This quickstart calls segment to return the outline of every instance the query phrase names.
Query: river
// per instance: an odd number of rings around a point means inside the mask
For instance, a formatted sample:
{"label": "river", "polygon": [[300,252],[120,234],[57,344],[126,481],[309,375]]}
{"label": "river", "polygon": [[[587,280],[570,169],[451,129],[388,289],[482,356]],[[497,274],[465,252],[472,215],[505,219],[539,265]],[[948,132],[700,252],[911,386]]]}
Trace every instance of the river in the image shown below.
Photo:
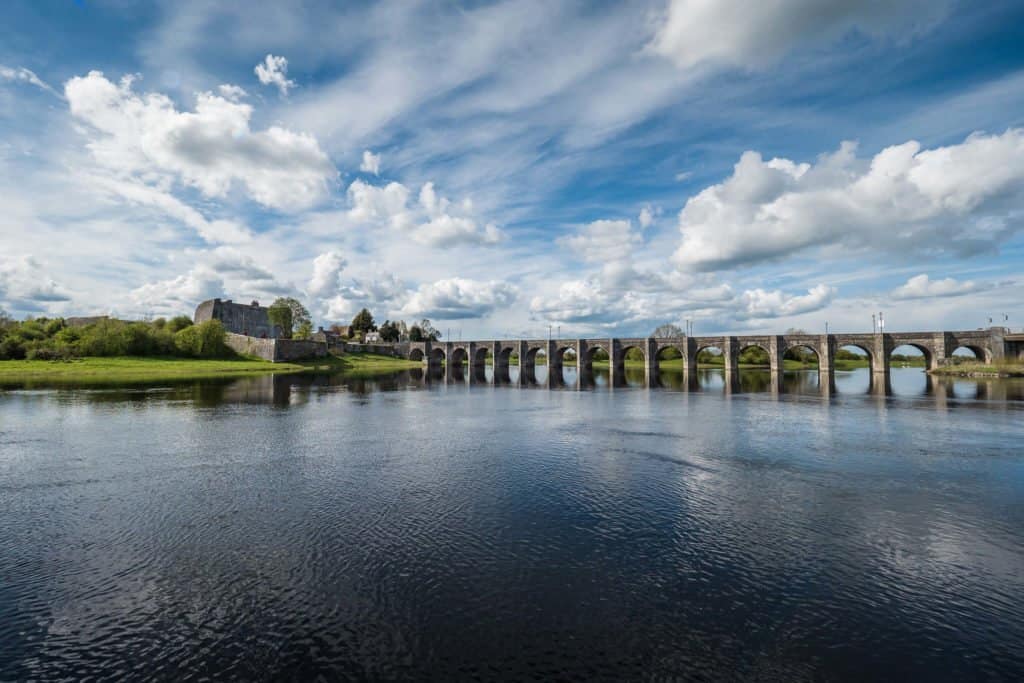
{"label": "river", "polygon": [[642,373],[628,372],[625,387],[610,387],[604,374],[577,391],[571,368],[564,387],[437,381],[416,370],[374,379],[301,376],[100,389],[12,388],[0,391],[0,679],[328,679],[827,680],[1022,680],[1024,674],[1024,387],[1017,381],[929,380],[918,368],[894,368],[889,395],[872,390],[867,370],[837,373],[835,390],[822,397],[815,372],[787,373],[781,392],[767,391],[766,373],[742,372],[739,391],[726,391],[720,372],[702,372],[695,387],[666,372],[658,388],[641,388]]}

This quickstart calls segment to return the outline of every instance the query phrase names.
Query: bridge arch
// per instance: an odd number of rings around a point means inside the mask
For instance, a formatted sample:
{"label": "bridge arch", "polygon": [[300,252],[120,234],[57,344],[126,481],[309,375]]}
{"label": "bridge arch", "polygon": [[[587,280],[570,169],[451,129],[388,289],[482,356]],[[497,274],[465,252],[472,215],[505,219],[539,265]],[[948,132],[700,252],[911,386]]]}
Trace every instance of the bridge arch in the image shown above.
{"label": "bridge arch", "polygon": [[449,363],[454,367],[462,367],[469,358],[468,350],[464,347],[459,346],[452,349]]}
{"label": "bridge arch", "polygon": [[[966,360],[970,361],[971,357],[978,362],[990,363],[992,359],[990,351],[984,347],[979,345],[968,343],[957,345],[951,352],[949,358],[953,363],[962,362]],[[969,352],[969,355],[962,352]]]}
{"label": "bridge arch", "polygon": [[411,361],[422,362],[425,357],[423,349],[414,347],[409,351],[408,358]]}

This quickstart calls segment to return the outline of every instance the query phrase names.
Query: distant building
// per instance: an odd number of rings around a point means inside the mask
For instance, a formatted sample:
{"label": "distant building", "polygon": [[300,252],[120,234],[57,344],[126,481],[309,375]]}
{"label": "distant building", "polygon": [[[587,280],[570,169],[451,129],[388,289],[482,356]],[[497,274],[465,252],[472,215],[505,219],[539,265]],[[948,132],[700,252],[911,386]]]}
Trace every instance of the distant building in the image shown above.
{"label": "distant building", "polygon": [[268,313],[268,308],[260,306],[258,301],[253,301],[250,305],[235,303],[230,300],[222,300],[218,298],[202,302],[197,308],[193,319],[196,324],[210,320],[219,320],[228,332],[261,338],[281,338],[281,330],[278,326],[270,324]]}
{"label": "distant building", "polygon": [[371,343],[380,343],[382,340],[379,332],[375,331],[371,331],[366,333],[364,339],[364,343],[370,344]]}

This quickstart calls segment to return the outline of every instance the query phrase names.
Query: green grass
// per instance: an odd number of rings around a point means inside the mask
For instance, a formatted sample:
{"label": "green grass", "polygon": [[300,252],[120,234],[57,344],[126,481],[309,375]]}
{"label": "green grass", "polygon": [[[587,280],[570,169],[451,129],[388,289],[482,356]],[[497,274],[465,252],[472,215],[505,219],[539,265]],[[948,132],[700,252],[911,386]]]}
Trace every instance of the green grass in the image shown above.
{"label": "green grass", "polygon": [[92,357],[67,361],[14,360],[0,361],[0,385],[29,384],[87,385],[128,384],[253,376],[265,374],[288,374],[312,372],[326,372],[350,374],[377,374],[418,367],[421,363],[373,354],[351,354],[346,356],[287,363],[271,363],[260,359],[242,358],[215,360],[162,357]]}
{"label": "green grass", "polygon": [[930,371],[931,374],[953,376],[970,376],[975,375],[1010,377],[1024,377],[1024,363],[1012,362],[1007,362],[988,364],[977,362],[966,362],[942,366]]}
{"label": "green grass", "polygon": [[363,354],[346,354],[332,359],[336,371],[355,376],[381,374],[423,367],[422,361],[414,361],[382,355],[367,353]]}

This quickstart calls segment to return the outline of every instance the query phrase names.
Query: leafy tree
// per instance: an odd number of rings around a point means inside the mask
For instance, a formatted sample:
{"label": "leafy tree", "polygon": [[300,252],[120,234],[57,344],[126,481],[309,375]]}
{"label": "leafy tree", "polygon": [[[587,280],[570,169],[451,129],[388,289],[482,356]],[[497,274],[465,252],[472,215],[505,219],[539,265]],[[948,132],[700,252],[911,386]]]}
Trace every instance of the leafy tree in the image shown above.
{"label": "leafy tree", "polygon": [[396,324],[386,320],[379,328],[379,332],[382,340],[386,342],[398,342],[400,339],[400,334],[398,326]]}
{"label": "leafy tree", "polygon": [[421,327],[417,324],[413,324],[411,328],[409,328],[409,340],[412,342],[422,342],[426,340],[426,338]]}
{"label": "leafy tree", "polygon": [[644,354],[642,350],[636,347],[630,347],[626,352],[624,358],[625,360],[634,361],[641,361],[641,362],[645,360]]}
{"label": "leafy tree", "polygon": [[178,315],[167,322],[167,329],[173,334],[193,325],[193,321],[189,316],[183,315]]}
{"label": "leafy tree", "polygon": [[301,322],[294,333],[294,338],[302,340],[307,340],[311,338],[313,332],[312,325],[309,321]]}
{"label": "leafy tree", "polygon": [[758,346],[749,346],[740,352],[738,361],[743,364],[756,365],[770,365],[770,359],[768,353],[762,348]]}
{"label": "leafy tree", "polygon": [[280,297],[273,302],[268,310],[268,317],[271,323],[280,329],[282,337],[288,339],[292,338],[294,330],[306,323],[312,324],[310,313],[301,302],[291,297]]}
{"label": "leafy tree", "polygon": [[191,326],[175,334],[175,345],[182,354],[200,358],[207,358],[227,355],[228,350],[225,344],[226,332],[220,320],[211,320]]}
{"label": "leafy tree", "polygon": [[353,319],[351,323],[351,328],[353,333],[362,337],[365,333],[378,330],[372,315],[367,308],[363,308]]}
{"label": "leafy tree", "polygon": [[424,336],[424,340],[437,341],[441,338],[440,332],[434,328],[428,319],[424,319],[420,321],[419,326]]}
{"label": "leafy tree", "polygon": [[685,335],[682,329],[676,325],[671,323],[667,323],[659,326],[652,332],[651,336],[657,338],[662,338],[683,337]]}
{"label": "leafy tree", "polygon": [[409,335],[409,329],[404,321],[397,321],[397,328],[399,335],[399,341],[403,340],[408,339]]}

